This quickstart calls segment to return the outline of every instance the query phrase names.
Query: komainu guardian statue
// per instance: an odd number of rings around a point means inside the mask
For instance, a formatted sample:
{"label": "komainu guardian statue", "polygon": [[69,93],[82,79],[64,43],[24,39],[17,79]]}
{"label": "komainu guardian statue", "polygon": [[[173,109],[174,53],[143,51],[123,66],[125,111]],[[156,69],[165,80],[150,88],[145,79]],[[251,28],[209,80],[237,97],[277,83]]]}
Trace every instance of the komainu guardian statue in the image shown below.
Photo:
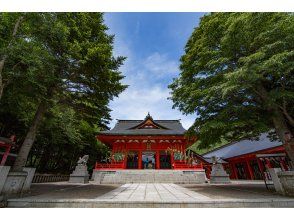
{"label": "komainu guardian statue", "polygon": [[220,158],[213,156],[212,158],[211,156],[212,166],[212,171],[210,177],[210,184],[221,184],[230,183],[230,180],[229,176],[224,169],[222,163],[223,160]]}
{"label": "komainu guardian statue", "polygon": [[84,165],[84,167],[87,163],[89,158],[89,155],[84,155],[83,157],[79,157],[79,161],[78,159],[77,165]]}
{"label": "komainu guardian statue", "polygon": [[88,183],[89,181],[89,174],[87,168],[87,164],[89,157],[89,155],[84,155],[83,157],[79,157],[79,160],[77,162],[77,166],[76,166],[74,171],[73,172],[70,176],[69,182],[72,183]]}

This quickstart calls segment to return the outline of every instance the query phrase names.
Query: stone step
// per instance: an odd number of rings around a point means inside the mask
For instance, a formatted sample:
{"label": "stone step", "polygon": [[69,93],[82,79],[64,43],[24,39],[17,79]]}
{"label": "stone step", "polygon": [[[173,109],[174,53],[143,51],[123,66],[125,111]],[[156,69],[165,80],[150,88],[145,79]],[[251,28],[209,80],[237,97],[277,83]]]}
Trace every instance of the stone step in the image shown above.
{"label": "stone step", "polygon": [[242,208],[240,207],[247,208],[269,208],[278,207],[283,208],[290,207],[294,208],[294,200],[288,199],[279,200],[263,199],[234,200],[202,201],[178,201],[180,202],[172,201],[161,202],[147,201],[103,201],[87,200],[83,199],[67,200],[45,200],[13,199],[9,199],[8,202],[8,207],[23,207],[46,208],[54,207],[67,208],[131,208],[192,208]]}
{"label": "stone step", "polygon": [[113,171],[112,172],[106,171],[95,171],[94,183],[101,184],[113,184],[136,183],[183,183],[183,184],[187,183],[196,184],[201,183],[205,183],[206,179],[204,170],[195,171],[171,170],[126,170],[120,171]]}

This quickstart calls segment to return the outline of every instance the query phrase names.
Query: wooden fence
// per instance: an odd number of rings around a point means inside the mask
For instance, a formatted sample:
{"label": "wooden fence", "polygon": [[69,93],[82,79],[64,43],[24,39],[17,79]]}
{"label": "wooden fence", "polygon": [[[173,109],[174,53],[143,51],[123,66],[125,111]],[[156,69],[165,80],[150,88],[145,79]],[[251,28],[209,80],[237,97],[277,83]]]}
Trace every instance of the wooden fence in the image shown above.
{"label": "wooden fence", "polygon": [[68,181],[69,179],[69,175],[57,174],[35,174],[32,182],[35,183],[40,183],[51,182],[55,182]]}

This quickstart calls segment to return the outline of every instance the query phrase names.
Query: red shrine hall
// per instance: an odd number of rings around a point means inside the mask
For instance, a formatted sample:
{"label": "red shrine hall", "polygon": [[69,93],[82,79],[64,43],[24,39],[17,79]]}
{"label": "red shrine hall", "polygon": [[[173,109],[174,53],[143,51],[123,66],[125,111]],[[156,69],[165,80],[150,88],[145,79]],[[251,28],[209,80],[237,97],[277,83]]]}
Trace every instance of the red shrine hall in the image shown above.
{"label": "red shrine hall", "polygon": [[118,120],[115,126],[112,130],[100,132],[96,138],[111,148],[111,155],[109,163],[96,162],[95,170],[138,169],[202,169],[203,158],[193,152],[189,155],[186,154],[186,148],[192,144],[196,139],[189,139],[184,135],[186,131],[179,120],[153,120],[149,113],[144,120]]}

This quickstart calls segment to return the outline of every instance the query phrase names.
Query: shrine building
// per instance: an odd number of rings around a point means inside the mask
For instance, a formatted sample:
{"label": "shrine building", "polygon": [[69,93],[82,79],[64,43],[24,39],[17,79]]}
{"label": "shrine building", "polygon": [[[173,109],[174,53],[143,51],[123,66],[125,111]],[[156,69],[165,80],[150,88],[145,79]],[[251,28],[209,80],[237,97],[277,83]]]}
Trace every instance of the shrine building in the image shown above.
{"label": "shrine building", "polygon": [[202,165],[204,161],[201,156],[194,153],[187,155],[186,150],[188,146],[195,142],[196,138],[188,138],[184,135],[186,131],[179,120],[153,120],[149,113],[144,120],[118,120],[114,128],[108,131],[102,131],[97,135],[97,139],[108,146],[111,150],[111,156],[107,163],[100,161],[96,163],[95,170],[109,170],[130,169],[135,170],[152,169],[157,170],[161,169],[182,170],[192,170],[203,169]]}
{"label": "shrine building", "polygon": [[[267,133],[264,133],[259,136],[258,140],[254,140],[246,139],[240,141],[227,144],[220,147],[212,150],[202,155],[206,160],[214,156],[220,158],[224,161],[223,165],[225,169],[230,176],[231,179],[245,179],[252,180],[271,179],[270,175],[268,171],[269,168],[278,168],[284,171],[290,170],[289,164],[289,160],[286,154],[285,148],[283,145],[283,143],[278,140],[270,140]],[[209,165],[205,167],[206,173],[209,179],[210,170],[211,170]]]}

